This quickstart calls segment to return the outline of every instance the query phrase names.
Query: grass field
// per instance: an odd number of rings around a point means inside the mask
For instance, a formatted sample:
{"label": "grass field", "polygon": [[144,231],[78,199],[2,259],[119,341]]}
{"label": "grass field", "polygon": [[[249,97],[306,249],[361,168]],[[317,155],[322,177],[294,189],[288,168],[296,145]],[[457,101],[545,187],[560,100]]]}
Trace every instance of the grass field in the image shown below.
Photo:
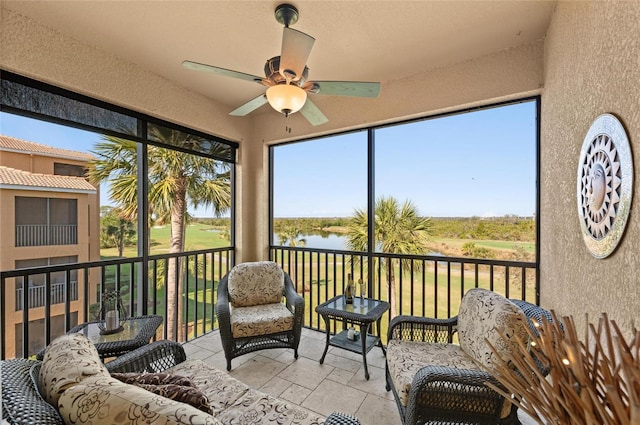
{"label": "grass field", "polygon": [[[476,285],[476,270],[468,267],[462,270],[460,264],[453,264],[449,275],[445,263],[439,265],[437,276],[432,263],[424,272],[414,270],[412,283],[409,279],[405,270],[402,285],[399,267],[395,267],[398,313],[443,318],[456,314],[462,294],[474,286],[490,288],[491,273],[488,266],[479,266]],[[325,254],[305,255],[298,253],[298,264],[297,277],[292,275],[300,293],[304,293],[306,302],[305,325],[323,329],[324,323],[314,310],[316,305],[342,293],[346,272],[343,264],[332,257],[326,258]],[[196,280],[191,266],[187,294],[187,319],[192,330],[193,322],[197,320],[198,333],[202,333],[204,328],[209,329],[212,324],[204,319],[213,317],[213,308],[217,283],[209,276],[205,279],[200,272]],[[186,251],[229,246],[229,242],[221,238],[211,225],[194,224],[187,227],[185,239]],[[151,229],[151,255],[168,253],[170,226]],[[514,246],[518,245],[531,252],[535,252],[535,244],[518,242],[482,240],[473,242],[477,245],[499,250],[514,250]],[[495,268],[493,276],[496,291],[506,294],[506,286],[503,268]],[[522,298],[522,290],[517,275],[512,274],[509,285],[510,297]],[[156,294],[156,313],[163,315],[165,310],[165,288],[160,284]],[[528,282],[535,282],[534,274],[527,270],[526,300],[535,301],[535,285]],[[373,291],[373,297],[388,300],[386,278]],[[442,243],[461,247],[470,240],[442,239]],[[101,250],[103,259],[117,257],[117,249],[111,248]],[[138,256],[134,246],[125,248],[124,257]],[[382,334],[385,335],[389,319],[386,314],[382,322]],[[115,270],[111,269],[107,271],[107,282],[115,278]],[[121,276],[129,276],[129,269],[124,265],[120,272]],[[208,270],[212,270],[213,265],[207,265]],[[361,278],[356,274],[354,280]],[[289,261],[285,261],[285,270]]]}

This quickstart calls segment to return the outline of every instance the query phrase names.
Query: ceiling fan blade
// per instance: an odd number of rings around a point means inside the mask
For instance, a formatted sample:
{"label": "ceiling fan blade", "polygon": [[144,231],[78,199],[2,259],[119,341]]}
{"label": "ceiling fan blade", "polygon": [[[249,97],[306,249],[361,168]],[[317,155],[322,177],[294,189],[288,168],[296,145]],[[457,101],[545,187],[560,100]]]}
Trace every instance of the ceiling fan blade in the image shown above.
{"label": "ceiling fan blade", "polygon": [[208,72],[223,76],[261,83],[262,79],[261,77],[256,76],[240,72],[218,67],[186,60],[182,62],[183,67],[189,69]]}
{"label": "ceiling fan blade", "polygon": [[308,97],[305,103],[300,112],[308,121],[308,122],[314,126],[317,126],[328,122],[328,119],[312,101]]}
{"label": "ceiling fan blade", "polygon": [[359,82],[337,81],[313,81],[314,86],[311,90],[312,93],[316,93],[322,95],[352,96],[359,97],[367,97],[374,98],[379,95],[381,86],[379,82]]}
{"label": "ceiling fan blade", "polygon": [[292,80],[295,81],[299,80],[302,75],[315,40],[313,37],[299,31],[285,27],[283,35],[280,62],[280,73],[286,78],[286,73],[293,77]]}
{"label": "ceiling fan blade", "polygon": [[245,116],[267,103],[267,99],[265,94],[262,94],[242,105],[231,112],[230,111],[230,115],[237,116]]}

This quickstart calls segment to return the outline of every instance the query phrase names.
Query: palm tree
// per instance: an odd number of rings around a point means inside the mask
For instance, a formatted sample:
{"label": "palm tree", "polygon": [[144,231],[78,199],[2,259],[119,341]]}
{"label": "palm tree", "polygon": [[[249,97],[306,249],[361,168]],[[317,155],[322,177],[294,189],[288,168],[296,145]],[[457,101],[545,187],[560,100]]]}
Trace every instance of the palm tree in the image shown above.
{"label": "palm tree", "polygon": [[[171,231],[169,253],[179,253],[184,251],[184,236],[185,226],[188,218],[187,206],[213,206],[215,216],[219,216],[231,207],[230,173],[229,164],[204,157],[152,145],[148,145],[148,193],[149,215],[154,217],[159,221],[170,221]],[[105,181],[109,182],[109,196],[120,208],[124,216],[133,219],[138,216],[137,183],[137,143],[126,139],[104,135],[101,141],[94,146],[95,160],[91,161],[88,168],[89,179],[96,184]],[[179,271],[181,267],[180,261],[171,259],[168,266],[168,280],[166,284],[166,294],[168,302],[167,317],[167,335],[179,341],[183,339],[182,308],[184,295]],[[165,145],[188,149],[194,148],[210,142],[182,132],[153,125],[149,130],[149,139]],[[178,317],[178,325],[176,330],[172,319]]]}
{"label": "palm tree", "polygon": [[299,228],[297,224],[292,224],[284,227],[278,233],[279,244],[283,245],[287,244],[292,247],[302,247],[306,246],[306,239],[302,238],[303,235]]}
{"label": "palm tree", "polygon": [[[414,204],[407,200],[401,206],[394,197],[382,197],[377,200],[375,205],[374,242],[377,250],[384,253],[397,254],[424,254],[431,227],[431,222],[429,218],[419,216],[418,211]],[[348,225],[347,248],[353,251],[366,251],[368,244],[368,234],[367,230],[368,222],[367,211],[362,209],[356,209],[353,216]],[[395,317],[397,310],[396,301],[395,274],[394,269],[397,259],[385,258],[381,266],[382,270],[386,270],[388,278],[390,310],[391,317]],[[411,260],[402,260],[400,266],[408,270],[411,266]],[[372,265],[374,272],[379,269],[376,265]]]}

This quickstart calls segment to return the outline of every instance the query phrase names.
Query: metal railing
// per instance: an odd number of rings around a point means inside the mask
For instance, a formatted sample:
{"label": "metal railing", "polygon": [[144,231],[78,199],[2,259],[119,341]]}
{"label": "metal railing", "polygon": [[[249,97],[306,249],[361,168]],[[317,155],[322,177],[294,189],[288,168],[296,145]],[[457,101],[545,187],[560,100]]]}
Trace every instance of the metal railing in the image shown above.
{"label": "metal railing", "polygon": [[[156,338],[187,341],[216,329],[215,306],[217,284],[234,263],[234,248],[227,247],[174,254],[165,254],[146,257],[123,258],[100,261],[0,271],[0,327],[4,330],[0,344],[0,359],[13,358],[17,354],[26,357],[36,354],[56,337],[69,330],[78,323],[94,320],[100,308],[101,293],[118,289],[122,297],[128,315],[155,314],[164,316],[164,323],[157,329]],[[29,291],[20,290],[17,298],[16,283],[28,282],[30,276],[44,275],[44,303],[36,309]],[[67,282],[72,282],[72,275],[77,277],[77,285],[63,285],[62,303],[58,305],[55,284],[50,283],[52,274],[63,274]],[[181,287],[184,291],[180,303],[167,296],[168,292],[178,293]],[[18,310],[7,306],[7,300],[15,300],[16,307],[29,306]],[[73,303],[74,291],[77,302]]]}
{"label": "metal railing", "polygon": [[16,247],[31,246],[64,245],[72,245],[77,244],[77,224],[43,225],[37,225],[16,225],[16,236],[15,234]]}
{"label": "metal railing", "polygon": [[[394,305],[393,311],[383,316],[381,331],[384,338],[392,313],[444,318],[457,314],[460,299],[469,288],[482,287],[498,292],[509,298],[523,299],[537,304],[539,300],[538,263],[424,255],[413,255],[355,252],[292,247],[271,246],[270,259],[280,264],[292,278],[298,291],[305,296],[305,327],[316,330],[324,330],[324,323],[315,311],[317,305],[337,295],[341,295],[349,273],[356,283],[356,294],[389,301]],[[2,301],[7,299],[7,291],[14,279],[42,273],[48,283],[51,273],[64,272],[69,282],[73,270],[77,275],[79,296],[82,307],[77,311],[77,320],[81,322],[92,320],[99,305],[99,293],[115,289],[120,291],[129,314],[159,314],[166,318],[155,336],[160,339],[170,339],[182,342],[196,338],[217,328],[214,305],[217,299],[217,284],[235,263],[233,247],[189,252],[72,264],[0,272]],[[7,312],[3,301],[0,307],[0,324],[3,329],[18,324],[23,353],[33,354],[43,348],[56,336],[72,327],[70,302],[64,302],[62,315],[65,326],[57,332],[52,332],[51,322],[53,309],[50,298],[44,305],[44,314],[35,315],[34,309],[23,309],[18,320]],[[30,328],[20,324],[44,317],[44,342],[37,346],[29,345]],[[13,355],[10,349],[14,345],[5,332],[0,347],[0,358]],[[182,305],[173,302],[167,292],[178,293],[181,276],[183,289]],[[22,291],[22,305],[30,305],[27,295]]]}
{"label": "metal railing", "polygon": [[463,294],[469,289],[479,287],[497,292],[509,298],[520,299],[539,304],[538,266],[536,262],[527,262],[456,257],[449,257],[438,255],[410,255],[327,250],[297,247],[270,246],[270,258],[279,263],[292,278],[298,292],[305,295],[305,326],[315,330],[325,330],[325,323],[315,311],[316,306],[343,292],[349,273],[356,284],[356,295],[360,296],[364,290],[365,296],[391,302],[391,311],[383,316],[382,329],[383,342],[386,342],[386,330],[392,317],[396,315],[414,315],[426,317],[445,318],[456,316]]}
{"label": "metal railing", "polygon": [[[38,285],[36,286],[28,286],[28,291],[27,300],[29,308],[35,308],[44,306],[46,303],[46,285]],[[54,283],[51,286],[50,301],[51,305],[64,303],[66,299],[66,282]],[[18,287],[15,292],[15,310],[18,311],[22,310],[24,303],[23,287]],[[70,282],[70,300],[75,302],[78,298],[78,282],[76,280]]]}

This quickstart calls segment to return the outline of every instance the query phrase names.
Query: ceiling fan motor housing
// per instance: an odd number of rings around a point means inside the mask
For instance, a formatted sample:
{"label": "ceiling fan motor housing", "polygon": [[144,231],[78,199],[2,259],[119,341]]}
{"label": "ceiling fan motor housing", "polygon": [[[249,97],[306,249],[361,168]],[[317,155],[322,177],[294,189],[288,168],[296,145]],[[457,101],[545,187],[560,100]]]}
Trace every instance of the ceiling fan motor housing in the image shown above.
{"label": "ceiling fan motor housing", "polygon": [[[264,68],[264,72],[267,80],[273,83],[274,85],[279,84],[286,84],[286,78],[279,72],[280,66],[280,56],[276,56],[266,61]],[[296,81],[292,81],[291,84],[295,84],[300,86],[307,81],[308,77],[309,69],[305,66],[304,70],[301,77]]]}

